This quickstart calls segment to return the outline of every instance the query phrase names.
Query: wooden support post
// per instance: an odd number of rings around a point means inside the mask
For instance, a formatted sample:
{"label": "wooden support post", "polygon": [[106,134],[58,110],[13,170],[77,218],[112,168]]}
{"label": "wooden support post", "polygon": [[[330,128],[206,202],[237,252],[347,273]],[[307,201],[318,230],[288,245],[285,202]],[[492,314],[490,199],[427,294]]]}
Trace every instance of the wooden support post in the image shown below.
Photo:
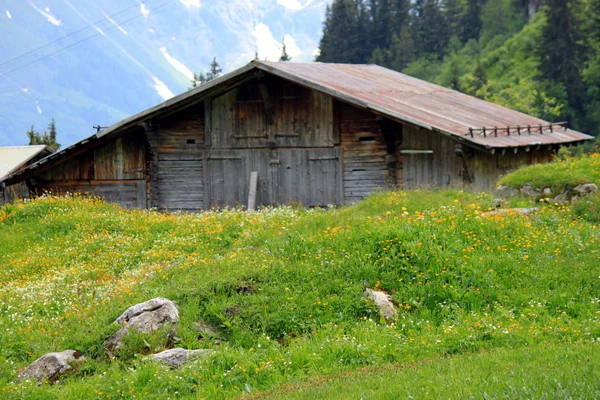
{"label": "wooden support post", "polygon": [[252,171],[250,175],[250,182],[249,193],[247,210],[250,211],[250,210],[254,210],[256,201],[256,196],[258,180],[258,172],[256,171]]}

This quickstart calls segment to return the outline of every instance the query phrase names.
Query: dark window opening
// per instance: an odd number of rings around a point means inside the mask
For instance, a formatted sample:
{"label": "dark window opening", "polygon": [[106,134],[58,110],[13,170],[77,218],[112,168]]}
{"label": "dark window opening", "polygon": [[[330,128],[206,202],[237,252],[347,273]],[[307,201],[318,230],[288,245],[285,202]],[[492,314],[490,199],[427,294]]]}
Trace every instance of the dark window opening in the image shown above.
{"label": "dark window opening", "polygon": [[359,138],[359,142],[366,143],[371,142],[375,142],[375,137],[373,136],[364,136]]}
{"label": "dark window opening", "polygon": [[194,139],[187,139],[186,142],[188,144],[195,144],[196,142],[196,140]]}

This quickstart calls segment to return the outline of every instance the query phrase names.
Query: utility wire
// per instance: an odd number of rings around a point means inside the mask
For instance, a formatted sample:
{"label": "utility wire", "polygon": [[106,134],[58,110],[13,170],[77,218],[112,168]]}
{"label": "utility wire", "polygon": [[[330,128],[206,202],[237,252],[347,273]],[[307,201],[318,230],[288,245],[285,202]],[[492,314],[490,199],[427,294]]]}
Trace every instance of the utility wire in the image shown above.
{"label": "utility wire", "polygon": [[[103,31],[87,37],[72,44],[56,51],[39,58],[26,65],[12,70],[5,73],[0,72],[0,75],[7,77],[12,74],[19,72],[28,68],[58,54],[70,49],[73,49],[90,40],[118,28],[118,26],[114,25],[113,26]],[[159,5],[154,8],[148,10],[156,12],[160,9],[174,2],[176,0],[170,0],[166,2]],[[141,14],[120,23],[120,25],[124,25],[140,17]]]}
{"label": "utility wire", "polygon": [[105,18],[84,27],[80,29],[70,33],[46,44],[33,49],[13,58],[6,61],[0,63],[0,67],[25,57],[50,46],[54,44],[70,37],[88,29],[94,26],[102,23],[109,20],[111,18],[115,17],[133,9],[138,7],[138,4],[135,5],[120,11]]}

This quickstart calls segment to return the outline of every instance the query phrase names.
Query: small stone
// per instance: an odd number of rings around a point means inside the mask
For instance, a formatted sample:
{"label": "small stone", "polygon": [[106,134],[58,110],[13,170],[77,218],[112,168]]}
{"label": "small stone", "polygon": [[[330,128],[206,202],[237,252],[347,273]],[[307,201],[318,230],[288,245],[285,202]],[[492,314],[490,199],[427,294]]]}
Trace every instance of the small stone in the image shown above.
{"label": "small stone", "polygon": [[18,376],[19,379],[34,379],[41,383],[45,378],[52,384],[62,374],[71,369],[70,363],[78,361],[83,361],[84,359],[80,352],[73,350],[64,350],[66,351],[46,354],[33,362],[22,372]]}
{"label": "small stone", "polygon": [[506,200],[505,200],[501,198],[496,198],[494,201],[494,205],[496,209],[500,208],[504,205],[506,204]]}
{"label": "small stone", "polygon": [[552,199],[552,202],[560,204],[568,204],[570,201],[570,197],[567,191],[559,194]]}
{"label": "small stone", "polygon": [[579,196],[583,196],[591,194],[598,193],[599,189],[598,189],[597,185],[596,185],[592,183],[585,183],[587,184],[582,184],[575,187],[571,190],[574,192]]}
{"label": "small stone", "polygon": [[119,348],[121,339],[127,334],[130,329],[134,329],[142,333],[149,333],[158,329],[165,324],[175,324],[179,319],[179,314],[177,306],[173,301],[163,298],[156,298],[137,304],[129,308],[120,316],[115,321],[115,323],[122,324],[122,328],[113,335],[113,337],[103,344],[107,347],[115,349]]}
{"label": "small stone", "polygon": [[552,193],[552,189],[551,187],[547,187],[542,190],[542,194],[546,196],[550,196]]}
{"label": "small stone", "polygon": [[496,188],[496,194],[501,197],[504,198],[517,197],[520,195],[520,191],[518,189],[505,185],[501,185]]}
{"label": "small stone", "polygon": [[192,350],[188,350],[181,348],[174,348],[152,355],[147,359],[156,361],[166,365],[172,368],[176,368],[188,362],[200,359],[214,353],[214,350],[208,349]]}
{"label": "small stone", "polygon": [[483,213],[482,216],[486,216],[504,214],[509,214],[513,213],[514,214],[527,215],[535,213],[539,211],[539,209],[537,208],[512,208],[508,209],[500,209]]}
{"label": "small stone", "polygon": [[391,297],[386,293],[382,291],[373,290],[369,288],[367,288],[364,293],[365,296],[373,301],[377,305],[380,310],[380,314],[387,320],[394,320],[397,316],[398,312],[391,301]]}
{"label": "small stone", "polygon": [[542,193],[537,189],[530,183],[527,183],[522,187],[520,191],[524,196],[534,198],[539,197]]}

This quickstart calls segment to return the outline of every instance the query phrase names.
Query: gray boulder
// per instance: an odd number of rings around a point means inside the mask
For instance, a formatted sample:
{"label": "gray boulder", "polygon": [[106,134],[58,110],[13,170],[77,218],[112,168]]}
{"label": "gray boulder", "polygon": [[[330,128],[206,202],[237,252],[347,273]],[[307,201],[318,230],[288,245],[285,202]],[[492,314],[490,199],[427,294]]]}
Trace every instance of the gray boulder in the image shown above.
{"label": "gray boulder", "polygon": [[129,308],[113,322],[122,325],[121,329],[114,334],[112,338],[105,342],[105,346],[117,349],[120,345],[121,339],[132,329],[142,333],[149,333],[157,329],[166,324],[175,324],[179,319],[179,314],[177,306],[173,301],[163,298],[156,298],[137,304]]}
{"label": "gray boulder", "polygon": [[214,350],[207,349],[193,350],[188,350],[181,348],[174,348],[152,355],[146,359],[159,362],[172,368],[176,368],[188,362],[200,359],[214,353]]}
{"label": "gray boulder", "polygon": [[588,183],[586,184],[582,184],[577,186],[572,189],[572,191],[576,193],[576,195],[580,197],[591,194],[598,193],[599,189],[598,189],[597,185],[596,185],[592,183]]}
{"label": "gray boulder", "polygon": [[518,189],[505,185],[501,185],[496,188],[496,192],[498,196],[504,198],[517,197],[520,195],[520,191]]}
{"label": "gray boulder", "polygon": [[520,192],[526,197],[536,198],[540,196],[541,195],[541,191],[535,188],[532,184],[528,183],[521,188]]}
{"label": "gray boulder", "polygon": [[395,320],[397,316],[398,312],[391,301],[391,298],[388,294],[381,291],[374,290],[367,288],[364,293],[365,296],[371,300],[377,305],[380,310],[380,314],[387,320]]}
{"label": "gray boulder", "polygon": [[66,350],[62,352],[49,353],[36,360],[32,363],[22,372],[18,376],[19,379],[34,379],[40,383],[46,378],[51,384],[62,374],[72,368],[70,364],[77,361],[83,361],[84,357],[78,351],[72,350]]}

